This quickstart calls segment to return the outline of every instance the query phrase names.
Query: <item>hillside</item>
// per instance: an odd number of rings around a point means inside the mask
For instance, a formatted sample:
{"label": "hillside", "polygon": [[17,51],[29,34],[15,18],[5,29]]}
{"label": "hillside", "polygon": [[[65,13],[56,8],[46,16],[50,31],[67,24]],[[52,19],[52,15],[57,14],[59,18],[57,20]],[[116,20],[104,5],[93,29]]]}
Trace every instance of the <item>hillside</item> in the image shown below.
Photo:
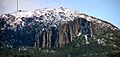
{"label": "hillside", "polygon": [[[0,44],[1,50],[5,48],[15,49],[15,48],[19,49],[18,53],[22,50],[30,51],[29,49],[30,47],[35,51],[37,48],[39,49],[39,48],[44,50],[44,48],[49,50],[54,49],[55,49],[56,53],[58,51],[58,54],[57,54],[53,56],[61,55],[62,57],[64,57],[65,54],[63,54],[65,52],[68,52],[68,53],[65,57],[70,53],[71,54],[73,54],[69,56],[78,57],[81,55],[78,54],[82,54],[83,57],[90,56],[92,57],[93,56],[89,54],[93,54],[93,55],[97,54],[97,56],[103,53],[103,56],[107,56],[106,54],[112,53],[116,52],[119,53],[120,47],[120,29],[108,22],[83,13],[80,13],[67,8],[62,8],[47,8],[39,9],[32,11],[24,11],[20,10],[19,12],[16,12],[8,14],[4,14],[0,16]],[[59,52],[61,52],[63,51],[65,51],[62,53],[59,54]],[[60,49],[63,50],[61,51],[60,51]],[[38,50],[37,52],[39,53]],[[88,55],[83,55],[86,54]],[[35,50],[34,49],[35,48],[36,48]],[[75,52],[79,52],[77,53]],[[76,56],[74,55],[76,54]],[[2,55],[2,52],[1,53]]]}

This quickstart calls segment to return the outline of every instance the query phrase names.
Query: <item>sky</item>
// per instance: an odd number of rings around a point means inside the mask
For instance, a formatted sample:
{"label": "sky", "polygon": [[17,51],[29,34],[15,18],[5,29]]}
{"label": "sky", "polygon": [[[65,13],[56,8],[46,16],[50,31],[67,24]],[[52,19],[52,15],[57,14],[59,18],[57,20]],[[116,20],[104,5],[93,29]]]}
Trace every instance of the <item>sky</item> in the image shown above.
{"label": "sky", "polygon": [[[120,0],[19,0],[19,9],[22,10],[33,10],[43,8],[49,7],[56,8],[62,7],[65,8],[69,8],[73,10],[78,11],[82,13],[88,14],[88,15],[96,17],[103,20],[107,21],[111,23],[119,28],[120,28],[120,17],[119,19],[120,15]],[[2,14],[14,12],[18,9],[15,8],[17,7],[16,4],[17,4],[16,1],[18,0],[0,0],[0,15]]]}

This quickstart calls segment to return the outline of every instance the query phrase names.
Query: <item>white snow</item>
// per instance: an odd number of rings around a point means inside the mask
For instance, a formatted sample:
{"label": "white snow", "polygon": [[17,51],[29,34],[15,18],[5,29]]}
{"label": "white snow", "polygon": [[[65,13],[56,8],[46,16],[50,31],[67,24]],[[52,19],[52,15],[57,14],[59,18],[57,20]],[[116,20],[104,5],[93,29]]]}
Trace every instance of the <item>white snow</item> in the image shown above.
{"label": "white snow", "polygon": [[86,42],[86,44],[89,44],[87,35],[84,35]]}
{"label": "white snow", "polygon": [[[102,23],[100,20],[95,19],[90,16],[88,16],[82,13],[77,12],[67,8],[61,8],[63,7],[59,8],[47,8],[39,9],[32,11],[26,11],[16,12],[9,14],[15,16],[15,21],[14,22],[8,21],[7,22],[7,23],[12,25],[13,28],[15,23],[18,24],[20,24],[20,22],[23,22],[22,24],[23,27],[25,25],[23,23],[25,23],[21,20],[22,17],[29,18],[35,17],[39,17],[42,16],[42,20],[41,20],[34,18],[35,20],[35,21],[39,22],[43,22],[46,26],[48,23],[51,27],[52,26],[56,27],[58,25],[55,25],[60,23],[61,25],[68,22],[69,21],[73,21],[75,18],[76,17],[84,18],[89,21],[95,21],[95,23]],[[2,15],[2,18],[10,19],[9,18],[7,15]],[[106,25],[103,23],[102,26]],[[113,28],[114,31],[116,28]]]}
{"label": "white snow", "polygon": [[81,32],[79,32],[77,36],[80,36],[81,34]]}
{"label": "white snow", "polygon": [[[35,16],[38,17],[43,16],[42,19],[44,20],[34,20],[36,21],[40,21],[46,23],[52,23],[50,26],[55,26],[56,28],[56,23],[55,25],[56,21],[57,23],[61,23],[62,26],[63,23],[67,23],[69,21],[73,21],[75,18],[76,17],[78,16],[82,18],[85,18],[85,15],[80,15],[79,12],[77,12],[67,8],[61,8],[63,7],[59,8],[47,8],[39,9],[32,11],[26,11],[16,12],[9,14],[15,16],[15,22],[14,20],[13,25],[15,23],[20,24],[20,22],[22,22],[21,18],[23,17],[27,18]],[[5,15],[3,15],[1,16],[8,19],[9,18]],[[22,24],[24,27],[23,23]],[[55,23],[53,23],[54,21]]]}
{"label": "white snow", "polygon": [[98,43],[98,44],[102,44],[105,45],[105,39],[97,39]]}

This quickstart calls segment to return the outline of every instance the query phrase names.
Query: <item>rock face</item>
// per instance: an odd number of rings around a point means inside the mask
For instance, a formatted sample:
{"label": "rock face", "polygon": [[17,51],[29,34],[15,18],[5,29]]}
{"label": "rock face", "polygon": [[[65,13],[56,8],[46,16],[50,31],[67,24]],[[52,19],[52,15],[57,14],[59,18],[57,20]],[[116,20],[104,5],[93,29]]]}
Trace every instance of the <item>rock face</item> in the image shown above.
{"label": "rock face", "polygon": [[16,12],[14,13],[1,15],[0,20],[0,44],[1,44],[0,46],[12,47],[27,46],[31,46],[45,48],[43,47],[48,48],[53,47],[51,48],[59,47],[63,47],[65,45],[71,46],[72,41],[76,39],[76,36],[83,36],[85,44],[89,44],[92,42],[89,40],[94,38],[98,40],[95,41],[98,41],[98,44],[105,42],[105,41],[99,38],[95,38],[95,36],[99,36],[102,35],[103,32],[108,31],[119,31],[119,29],[111,24],[107,22],[91,16],[89,16],[85,14],[74,11],[70,9],[64,8],[45,8],[43,9],[39,9],[32,11],[22,12]]}

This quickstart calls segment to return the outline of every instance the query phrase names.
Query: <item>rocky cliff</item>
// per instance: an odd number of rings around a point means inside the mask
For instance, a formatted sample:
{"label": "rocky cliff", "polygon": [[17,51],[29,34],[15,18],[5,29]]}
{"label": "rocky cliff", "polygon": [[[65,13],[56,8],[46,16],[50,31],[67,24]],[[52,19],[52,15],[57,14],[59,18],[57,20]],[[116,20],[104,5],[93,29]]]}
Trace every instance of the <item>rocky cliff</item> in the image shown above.
{"label": "rocky cliff", "polygon": [[[32,11],[21,11],[8,14],[4,14],[0,16],[0,46],[11,47],[28,46],[38,47],[45,48],[43,47],[48,48],[52,47],[53,48],[58,47],[62,47],[65,45],[69,46],[69,47],[74,45],[71,45],[77,38],[78,37],[83,40],[78,40],[83,44],[90,44],[94,42],[98,43],[99,44],[106,45],[110,40],[110,43],[108,44],[117,45],[115,39],[119,39],[120,35],[120,31],[118,28],[111,24],[107,22],[97,18],[81,13],[77,12],[67,8],[42,8],[44,9],[39,9]],[[115,34],[116,33],[118,34]],[[113,43],[114,42],[116,43]]]}

